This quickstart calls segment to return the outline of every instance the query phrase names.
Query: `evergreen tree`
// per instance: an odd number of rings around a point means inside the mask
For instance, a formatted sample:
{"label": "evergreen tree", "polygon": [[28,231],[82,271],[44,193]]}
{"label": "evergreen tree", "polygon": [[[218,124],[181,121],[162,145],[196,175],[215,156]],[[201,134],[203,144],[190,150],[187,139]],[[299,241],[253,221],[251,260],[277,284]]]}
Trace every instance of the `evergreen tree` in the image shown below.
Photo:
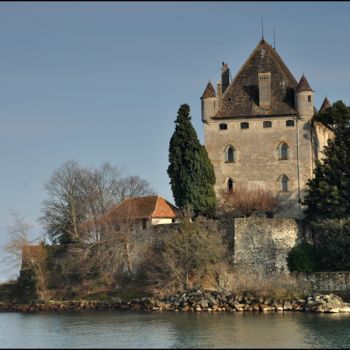
{"label": "evergreen tree", "polygon": [[318,162],[314,173],[316,176],[308,181],[308,192],[303,203],[307,205],[305,212],[307,221],[311,222],[325,219],[346,218],[350,218],[350,130],[349,126],[350,116],[350,110],[340,100],[332,105],[332,107],[327,109],[326,112],[319,114],[316,119],[321,120],[328,121],[334,131],[335,135],[334,139],[330,140],[324,150],[324,163]]}
{"label": "evergreen tree", "polygon": [[214,170],[204,146],[200,144],[195,130],[191,123],[190,108],[188,104],[184,104],[179,107],[177,118],[175,122],[176,126],[170,141],[169,150],[169,166],[167,171],[170,178],[171,187],[176,205],[181,208],[185,208],[187,206],[191,206],[195,215],[200,215],[213,216],[215,211],[216,202],[216,198],[214,190],[215,178]]}
{"label": "evergreen tree", "polygon": [[335,137],[329,141],[324,151],[324,161],[318,163],[314,172],[315,177],[308,181],[308,192],[303,203],[307,205],[305,212],[307,221],[313,233],[313,240],[318,270],[347,270],[350,266],[349,250],[350,244],[350,123],[350,110],[340,100],[325,111],[320,113],[316,116],[316,120],[323,122],[334,130]]}

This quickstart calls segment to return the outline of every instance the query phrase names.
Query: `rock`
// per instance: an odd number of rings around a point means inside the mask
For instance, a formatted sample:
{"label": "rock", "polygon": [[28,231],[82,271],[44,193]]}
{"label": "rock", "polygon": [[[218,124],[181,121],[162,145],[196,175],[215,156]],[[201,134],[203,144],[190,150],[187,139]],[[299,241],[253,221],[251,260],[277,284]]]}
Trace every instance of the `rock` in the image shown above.
{"label": "rock", "polygon": [[237,311],[243,311],[244,309],[244,304],[239,303],[238,301],[234,301],[233,305],[232,305],[235,309]]}
{"label": "rock", "polygon": [[260,310],[264,312],[267,311],[275,311],[275,307],[271,305],[266,304],[262,304],[261,306],[260,304]]}
{"label": "rock", "polygon": [[347,305],[343,305],[339,308],[339,312],[349,313],[350,311],[350,306],[349,304]]}
{"label": "rock", "polygon": [[292,305],[289,301],[285,301],[283,306],[283,310],[286,311],[291,311],[293,309]]}
{"label": "rock", "polygon": [[189,311],[190,307],[187,305],[186,305],[182,307],[181,310],[182,311]]}
{"label": "rock", "polygon": [[260,311],[260,304],[255,303],[251,305],[252,311]]}
{"label": "rock", "polygon": [[202,309],[205,309],[209,307],[209,304],[207,300],[203,299],[204,300],[201,300],[199,304]]}
{"label": "rock", "polygon": [[326,311],[325,309],[325,313],[339,313],[340,312],[340,308],[338,307],[334,308],[331,308]]}
{"label": "rock", "polygon": [[197,304],[196,306],[195,304],[194,311],[198,312],[202,311],[202,310],[201,306]]}

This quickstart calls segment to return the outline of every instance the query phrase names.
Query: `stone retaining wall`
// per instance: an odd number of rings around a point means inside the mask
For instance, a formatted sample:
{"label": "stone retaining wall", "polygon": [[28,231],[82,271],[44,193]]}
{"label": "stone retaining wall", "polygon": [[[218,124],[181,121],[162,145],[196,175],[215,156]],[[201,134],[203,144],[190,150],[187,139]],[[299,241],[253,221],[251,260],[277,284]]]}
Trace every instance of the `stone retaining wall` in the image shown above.
{"label": "stone retaining wall", "polygon": [[295,276],[302,281],[306,281],[311,282],[312,287],[313,291],[318,292],[350,292],[350,271],[344,271],[340,272],[324,272],[304,273],[300,273]]}
{"label": "stone retaining wall", "polygon": [[302,231],[295,219],[269,218],[241,218],[234,220],[234,263],[237,269],[243,271],[257,271],[262,274],[270,274],[276,272],[288,272],[288,270],[286,258],[290,249],[300,241],[302,236]]}

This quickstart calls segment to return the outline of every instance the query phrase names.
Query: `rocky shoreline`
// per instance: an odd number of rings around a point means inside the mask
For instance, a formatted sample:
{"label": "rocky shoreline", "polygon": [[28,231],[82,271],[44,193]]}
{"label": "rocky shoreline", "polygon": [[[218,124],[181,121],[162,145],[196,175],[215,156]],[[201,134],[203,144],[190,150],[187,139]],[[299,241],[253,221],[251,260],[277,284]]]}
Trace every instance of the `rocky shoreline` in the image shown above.
{"label": "rocky shoreline", "polygon": [[330,313],[350,313],[350,303],[346,303],[338,296],[334,294],[313,294],[304,299],[298,299],[286,300],[261,297],[257,298],[251,295],[240,295],[228,294],[212,291],[193,290],[185,293],[181,293],[161,298],[154,297],[136,298],[128,300],[123,300],[119,298],[113,298],[109,301],[86,300],[72,301],[50,301],[46,303],[17,304],[0,302],[0,312],[28,312],[51,311],[101,310],[165,311],[208,312],[265,312],[269,311],[278,312],[292,311],[307,312]]}

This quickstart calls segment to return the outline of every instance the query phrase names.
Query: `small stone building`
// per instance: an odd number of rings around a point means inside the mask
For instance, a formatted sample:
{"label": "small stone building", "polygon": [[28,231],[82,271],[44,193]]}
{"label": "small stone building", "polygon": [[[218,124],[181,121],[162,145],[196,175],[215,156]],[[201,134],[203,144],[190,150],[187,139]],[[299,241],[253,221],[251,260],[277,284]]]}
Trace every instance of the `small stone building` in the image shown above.
{"label": "small stone building", "polygon": [[[232,81],[229,68],[226,63],[222,63],[221,78],[215,89],[209,80],[201,98],[202,118],[205,134],[205,145],[216,175],[215,191],[219,199],[222,191],[231,191],[238,184],[243,184],[248,187],[261,188],[278,198],[281,207],[276,216],[290,218],[302,218],[301,201],[305,194],[307,180],[312,177],[316,159],[322,159],[322,150],[333,133],[327,126],[315,121],[314,92],[304,75],[297,81],[274,48],[262,39]],[[327,108],[330,104],[326,98],[321,108]]]}

